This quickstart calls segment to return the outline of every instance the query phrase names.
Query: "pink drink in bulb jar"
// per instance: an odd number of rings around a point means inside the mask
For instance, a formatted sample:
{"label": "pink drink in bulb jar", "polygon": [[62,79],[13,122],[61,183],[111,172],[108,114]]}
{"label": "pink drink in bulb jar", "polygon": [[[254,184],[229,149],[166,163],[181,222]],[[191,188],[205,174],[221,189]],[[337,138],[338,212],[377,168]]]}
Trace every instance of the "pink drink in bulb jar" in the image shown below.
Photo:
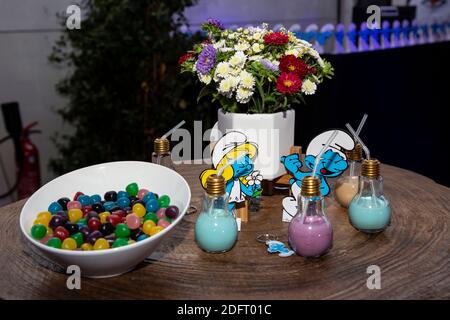
{"label": "pink drink in bulb jar", "polygon": [[289,243],[293,250],[299,255],[306,257],[318,257],[328,252],[332,246],[333,232],[331,224],[326,218],[319,216],[306,216],[302,222],[303,218],[301,215],[297,217],[294,217],[289,226]]}

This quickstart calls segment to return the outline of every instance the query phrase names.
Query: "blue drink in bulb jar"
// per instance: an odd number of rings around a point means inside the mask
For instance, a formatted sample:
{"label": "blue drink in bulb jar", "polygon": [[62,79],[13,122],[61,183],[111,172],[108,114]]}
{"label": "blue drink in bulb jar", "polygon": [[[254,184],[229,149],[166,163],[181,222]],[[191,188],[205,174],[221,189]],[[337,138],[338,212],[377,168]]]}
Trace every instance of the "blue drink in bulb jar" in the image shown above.
{"label": "blue drink in bulb jar", "polygon": [[349,207],[349,218],[352,225],[358,230],[367,233],[375,233],[383,231],[390,224],[391,212],[390,202],[384,197],[383,190],[383,179],[380,173],[380,162],[375,159],[363,160],[362,169],[358,194],[352,200]]}
{"label": "blue drink in bulb jar", "polygon": [[203,250],[210,253],[222,253],[231,250],[236,242],[238,234],[238,230],[236,220],[232,212],[228,208],[228,197],[225,191],[225,180],[222,176],[212,175],[207,178],[206,185],[206,192],[203,201],[203,208],[195,224],[195,238],[198,246]]}

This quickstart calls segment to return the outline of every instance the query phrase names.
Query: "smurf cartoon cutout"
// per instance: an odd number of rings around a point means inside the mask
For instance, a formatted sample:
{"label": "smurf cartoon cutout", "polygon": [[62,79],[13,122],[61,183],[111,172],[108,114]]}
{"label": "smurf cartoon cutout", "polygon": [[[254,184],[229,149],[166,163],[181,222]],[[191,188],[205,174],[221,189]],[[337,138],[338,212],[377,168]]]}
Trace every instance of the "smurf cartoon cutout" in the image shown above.
{"label": "smurf cartoon cutout", "polygon": [[[291,154],[287,156],[282,156],[280,160],[284,165],[286,169],[293,177],[290,181],[292,196],[283,198],[283,213],[282,220],[288,223],[297,212],[297,202],[300,195],[301,187],[301,182],[304,177],[312,175],[317,156],[335,130],[330,130],[320,134],[313,139],[307,147],[304,163],[300,160],[298,154]],[[347,159],[344,151],[353,149],[355,145],[354,141],[350,135],[344,131],[338,130],[337,136],[330,145],[328,149],[323,153],[316,169],[316,177],[320,178],[321,184],[320,191],[323,196],[327,196],[330,192],[330,187],[326,178],[336,177],[340,175],[347,169],[348,165]]]}
{"label": "smurf cartoon cutout", "polygon": [[258,149],[256,144],[247,141],[247,137],[244,133],[236,131],[230,131],[223,135],[216,143],[212,151],[212,161],[213,169],[208,169],[203,171],[200,176],[202,186],[206,189],[206,181],[208,177],[213,174],[220,174],[225,178],[226,184],[226,191],[229,196],[229,209],[233,211],[236,203],[245,201],[245,197],[255,197],[261,193],[261,185],[262,177],[258,171],[254,171],[254,165],[253,161],[257,155]]}

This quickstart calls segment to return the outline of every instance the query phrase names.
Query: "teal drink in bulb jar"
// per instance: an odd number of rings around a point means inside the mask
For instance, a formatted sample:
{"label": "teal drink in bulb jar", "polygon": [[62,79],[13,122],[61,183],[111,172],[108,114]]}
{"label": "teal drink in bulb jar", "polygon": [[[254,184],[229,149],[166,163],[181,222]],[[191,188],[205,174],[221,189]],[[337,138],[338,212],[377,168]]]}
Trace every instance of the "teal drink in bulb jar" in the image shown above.
{"label": "teal drink in bulb jar", "polygon": [[231,250],[237,241],[238,231],[236,220],[232,212],[228,208],[228,197],[225,191],[225,180],[222,176],[212,175],[207,178],[206,185],[206,193],[203,200],[203,207],[195,225],[195,238],[198,246],[203,250],[210,253],[222,253]]}
{"label": "teal drink in bulb jar", "polygon": [[391,207],[389,202],[385,197],[383,191],[383,179],[380,174],[380,162],[374,159],[363,160],[359,190],[358,194],[354,197],[349,206],[349,218],[352,225],[358,230],[367,233],[377,233],[383,231],[389,225],[391,217]]}

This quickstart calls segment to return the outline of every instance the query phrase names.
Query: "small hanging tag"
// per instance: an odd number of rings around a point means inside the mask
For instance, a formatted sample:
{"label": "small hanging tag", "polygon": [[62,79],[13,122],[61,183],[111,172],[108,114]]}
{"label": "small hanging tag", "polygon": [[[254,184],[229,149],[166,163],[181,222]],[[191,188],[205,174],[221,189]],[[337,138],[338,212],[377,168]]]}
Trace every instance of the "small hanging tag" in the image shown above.
{"label": "small hanging tag", "polygon": [[285,244],[279,241],[274,240],[270,240],[266,242],[267,247],[268,245],[267,251],[270,253],[278,253],[278,256],[283,257],[288,257],[294,254],[295,252],[286,247]]}
{"label": "small hanging tag", "polygon": [[241,231],[241,218],[236,218],[237,225],[238,229],[238,231]]}

